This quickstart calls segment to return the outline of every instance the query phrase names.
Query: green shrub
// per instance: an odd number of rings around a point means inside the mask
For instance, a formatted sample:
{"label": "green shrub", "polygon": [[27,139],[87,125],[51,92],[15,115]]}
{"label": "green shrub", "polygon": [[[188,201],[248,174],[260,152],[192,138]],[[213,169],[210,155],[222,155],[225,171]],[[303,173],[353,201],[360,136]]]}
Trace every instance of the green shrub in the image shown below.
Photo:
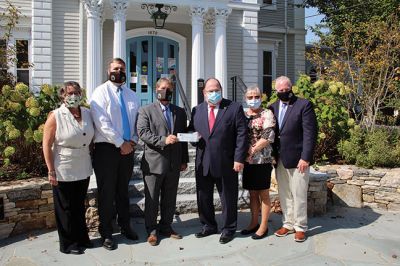
{"label": "green shrub", "polygon": [[347,163],[355,164],[359,166],[370,168],[375,167],[400,167],[400,135],[397,129],[383,128],[378,128],[372,131],[364,130],[366,129],[357,128],[350,131],[350,137],[347,139],[340,142],[338,146],[339,151]]}
{"label": "green shrub", "polygon": [[59,106],[58,88],[47,85],[42,85],[39,93],[35,96],[29,89],[29,87],[22,83],[18,83],[13,87],[6,85],[2,87],[0,98],[0,160],[3,162],[0,170],[1,175],[0,178],[5,179],[25,178],[29,176],[43,175],[46,171],[41,146],[43,135],[43,129],[48,113]]}
{"label": "green shrub", "polygon": [[[355,121],[349,117],[345,96],[350,92],[349,89],[340,82],[319,80],[312,84],[310,77],[305,75],[301,75],[292,89],[295,95],[307,99],[313,104],[317,119],[318,125],[318,143],[315,152],[315,161],[321,161],[325,160],[334,161],[339,157],[337,145],[341,138],[348,136],[348,129],[355,126]],[[275,90],[269,102],[270,104],[277,100],[277,96]]]}

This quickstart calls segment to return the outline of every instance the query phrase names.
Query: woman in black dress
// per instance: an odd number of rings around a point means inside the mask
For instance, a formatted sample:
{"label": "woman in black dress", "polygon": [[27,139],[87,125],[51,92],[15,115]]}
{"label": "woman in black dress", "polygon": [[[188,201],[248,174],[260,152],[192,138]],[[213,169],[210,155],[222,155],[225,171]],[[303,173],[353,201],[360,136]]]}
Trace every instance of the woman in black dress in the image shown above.
{"label": "woman in black dress", "polygon": [[[250,146],[247,159],[243,171],[243,188],[249,190],[250,194],[251,221],[247,228],[241,231],[241,235],[248,235],[254,233],[252,236],[253,239],[262,239],[268,234],[268,219],[271,207],[270,204],[269,191],[271,179],[272,163],[274,159],[271,155],[272,149],[271,144],[274,140],[274,135],[275,120],[272,111],[261,107],[261,100],[262,96],[259,88],[255,86],[247,88],[245,97],[248,108],[246,115],[248,119],[249,135]],[[261,207],[261,224],[257,223],[260,209]]]}

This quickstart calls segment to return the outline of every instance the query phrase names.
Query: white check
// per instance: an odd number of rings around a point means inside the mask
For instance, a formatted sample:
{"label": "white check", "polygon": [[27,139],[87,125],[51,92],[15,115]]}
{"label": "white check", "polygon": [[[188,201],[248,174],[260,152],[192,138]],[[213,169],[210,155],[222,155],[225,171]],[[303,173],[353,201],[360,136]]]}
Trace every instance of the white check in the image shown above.
{"label": "white check", "polygon": [[199,136],[198,132],[195,132],[191,133],[178,133],[177,136],[179,142],[198,142],[199,140]]}

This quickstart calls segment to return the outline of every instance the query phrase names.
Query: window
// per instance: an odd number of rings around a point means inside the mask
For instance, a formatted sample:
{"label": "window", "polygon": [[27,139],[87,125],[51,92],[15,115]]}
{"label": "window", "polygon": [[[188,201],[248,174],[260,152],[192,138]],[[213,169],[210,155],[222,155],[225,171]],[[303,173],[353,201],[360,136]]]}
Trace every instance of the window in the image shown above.
{"label": "window", "polygon": [[273,5],[271,4],[273,4],[273,0],[263,0],[263,4]]}
{"label": "window", "polygon": [[0,72],[1,77],[5,77],[7,74],[6,75],[7,69],[7,63],[6,46],[6,42],[4,39],[0,39]]}
{"label": "window", "polygon": [[263,93],[267,94],[269,98],[271,94],[272,90],[273,70],[273,55],[271,51],[263,51],[262,54],[262,58],[263,62],[262,67],[263,65],[262,74],[262,83]]}
{"label": "window", "polygon": [[28,40],[16,40],[16,50],[17,66],[16,70],[17,82],[22,82],[29,86],[29,47]]}
{"label": "window", "polygon": [[259,4],[261,4],[261,9],[268,10],[276,10],[277,8],[277,0],[261,0],[263,1],[258,1]]}

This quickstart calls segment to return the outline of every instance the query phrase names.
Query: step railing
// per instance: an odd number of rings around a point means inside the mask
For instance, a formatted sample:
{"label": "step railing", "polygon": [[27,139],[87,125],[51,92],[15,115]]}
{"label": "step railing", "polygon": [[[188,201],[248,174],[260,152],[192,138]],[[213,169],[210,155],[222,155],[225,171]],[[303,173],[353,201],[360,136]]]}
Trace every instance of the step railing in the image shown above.
{"label": "step railing", "polygon": [[242,96],[244,95],[247,88],[247,86],[239,75],[238,75],[231,77],[233,93],[233,98],[232,100],[236,102],[238,101],[241,102],[243,98],[239,97],[238,93],[240,90]]}

